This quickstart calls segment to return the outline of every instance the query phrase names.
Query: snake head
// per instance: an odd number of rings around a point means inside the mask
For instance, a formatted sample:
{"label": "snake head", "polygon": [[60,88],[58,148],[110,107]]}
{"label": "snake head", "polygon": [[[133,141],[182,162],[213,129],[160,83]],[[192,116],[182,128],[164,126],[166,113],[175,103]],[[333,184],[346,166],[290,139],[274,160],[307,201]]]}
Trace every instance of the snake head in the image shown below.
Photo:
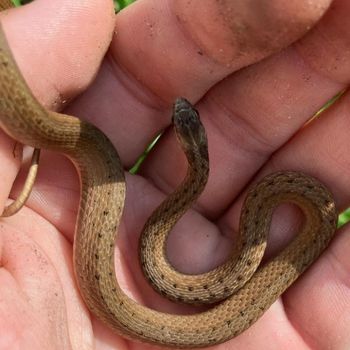
{"label": "snake head", "polygon": [[203,157],[208,158],[207,142],[207,138],[205,130],[200,120],[200,117],[198,112],[190,102],[184,98],[181,97],[176,99],[173,108],[173,112],[172,121],[174,125],[175,132],[180,144],[184,150],[187,155],[192,155],[198,153]]}

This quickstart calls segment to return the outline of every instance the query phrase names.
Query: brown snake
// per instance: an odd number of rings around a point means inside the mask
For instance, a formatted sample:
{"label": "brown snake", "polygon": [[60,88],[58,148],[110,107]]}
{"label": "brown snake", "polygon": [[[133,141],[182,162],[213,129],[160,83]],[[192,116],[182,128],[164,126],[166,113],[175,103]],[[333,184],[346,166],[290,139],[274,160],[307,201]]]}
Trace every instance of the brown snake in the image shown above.
{"label": "brown snake", "polygon": [[[175,104],[173,117],[176,133],[189,161],[189,169],[185,180],[175,192],[164,201],[147,222],[140,243],[142,266],[150,281],[157,283],[156,289],[173,299],[195,303],[202,303],[223,300],[207,311],[192,315],[172,315],[152,310],[133,301],[120,288],[115,275],[114,246],[124,203],[125,188],[124,171],[116,150],[104,134],[93,126],[74,117],[47,111],[34,98],[16,66],[3,32],[0,27],[0,125],[8,134],[21,143],[63,153],[73,161],[80,175],[81,185],[81,197],[74,244],[74,263],[76,278],[82,296],[92,313],[105,322],[115,331],[125,337],[140,341],[175,347],[202,347],[221,343],[241,333],[260,317],[270,306],[326,248],[335,231],[337,218],[333,197],[324,186],[311,177],[295,172],[280,172],[266,177],[249,191],[242,210],[240,225],[240,237],[230,261],[202,275],[187,275],[179,273],[170,266],[163,253],[168,233],[205,186],[209,170],[206,135],[197,113],[185,99],[178,99]],[[303,228],[287,247],[275,258],[255,270],[262,257],[273,211],[278,204],[287,201],[297,204],[304,213],[305,221]],[[0,0],[0,9],[9,8],[9,2]]]}

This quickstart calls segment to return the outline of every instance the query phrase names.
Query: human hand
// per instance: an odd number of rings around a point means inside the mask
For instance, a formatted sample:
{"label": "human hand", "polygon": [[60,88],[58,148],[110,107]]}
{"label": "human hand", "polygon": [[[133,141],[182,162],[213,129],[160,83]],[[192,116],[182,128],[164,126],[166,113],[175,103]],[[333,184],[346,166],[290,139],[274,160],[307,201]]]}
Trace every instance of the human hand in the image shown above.
{"label": "human hand", "polygon": [[[301,170],[317,177],[331,188],[340,209],[349,205],[345,179],[347,134],[342,124],[346,125],[345,96],[316,122],[302,129],[305,122],[335,93],[345,88],[350,75],[346,63],[347,45],[346,20],[350,9],[346,1],[337,1],[315,28],[295,44],[263,61],[262,59],[295,40],[322,15],[322,8],[309,7],[302,3],[265,5],[259,9],[254,5],[245,12],[247,2],[235,3],[235,13],[228,9],[230,2],[218,4],[203,0],[201,9],[189,1],[163,2],[155,9],[152,1],[140,1],[117,16],[117,34],[100,68],[99,64],[114,29],[111,1],[90,1],[73,5],[68,1],[35,3],[1,18],[23,73],[40,101],[49,108],[61,108],[65,101],[84,89],[98,68],[97,80],[64,111],[87,119],[99,126],[110,138],[118,150],[127,169],[131,166],[153,136],[170,124],[170,105],[175,96],[183,95],[197,104],[208,133],[211,170],[208,186],[196,205],[176,227],[169,241],[169,259],[182,271],[196,273],[208,270],[227,258],[237,229],[243,190],[256,178],[273,171],[286,169]],[[1,306],[2,323],[0,345],[5,348],[18,342],[20,348],[69,348],[90,349],[95,341],[98,349],[150,346],[131,343],[116,336],[87,312],[74,283],[71,248],[79,194],[78,178],[71,163],[60,155],[44,153],[40,166],[40,176],[26,209],[1,224],[2,299]],[[347,337],[349,301],[346,278],[350,265],[346,262],[347,232],[344,228],[327,251],[304,276],[249,329],[240,336],[219,347],[231,346],[248,349],[264,344],[264,348],[344,348],[349,341]],[[191,309],[165,301],[156,295],[143,279],[137,262],[137,239],[145,221],[157,204],[178,184],[185,172],[186,164],[170,128],[143,165],[138,176],[127,176],[127,200],[116,256],[118,278],[126,292],[139,302],[163,311],[182,313]],[[298,225],[299,218],[291,208],[284,206],[279,209],[273,221],[267,256],[275,255]],[[2,134],[1,153],[5,170],[1,195],[4,203],[19,163],[12,157],[13,141]]]}

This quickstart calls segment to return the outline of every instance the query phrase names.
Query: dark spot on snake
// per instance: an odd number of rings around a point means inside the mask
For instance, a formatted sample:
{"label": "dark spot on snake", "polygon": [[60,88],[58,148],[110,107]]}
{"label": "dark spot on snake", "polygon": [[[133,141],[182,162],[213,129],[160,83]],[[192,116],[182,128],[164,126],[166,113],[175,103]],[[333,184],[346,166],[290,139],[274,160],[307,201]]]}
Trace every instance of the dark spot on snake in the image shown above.
{"label": "dark spot on snake", "polygon": [[255,238],[252,243],[255,245],[259,244],[258,243],[258,240],[259,239]]}
{"label": "dark spot on snake", "polygon": [[243,317],[245,314],[243,311],[240,311],[240,315]]}
{"label": "dark spot on snake", "polygon": [[203,289],[207,290],[208,289],[208,285],[204,285],[203,288]]}
{"label": "dark spot on snake", "polygon": [[42,123],[42,119],[38,119],[36,123],[38,124],[36,125],[41,125]]}
{"label": "dark spot on snake", "polygon": [[189,291],[193,291],[193,287],[191,286],[189,286],[188,289]]}
{"label": "dark spot on snake", "polygon": [[266,310],[265,309],[265,308],[261,306],[258,308],[262,311]]}
{"label": "dark spot on snake", "polygon": [[203,56],[203,52],[199,50],[198,49],[197,54],[198,54],[202,56]]}
{"label": "dark spot on snake", "polygon": [[102,238],[102,234],[100,233],[98,233],[98,238]]}
{"label": "dark spot on snake", "polygon": [[230,288],[226,286],[224,288],[224,293],[226,294],[230,292]]}
{"label": "dark spot on snake", "polygon": [[116,293],[114,292],[116,292],[116,288],[112,288],[112,292]]}
{"label": "dark spot on snake", "polygon": [[240,281],[244,278],[240,275],[238,277],[237,275],[237,280]]}
{"label": "dark spot on snake", "polygon": [[164,330],[165,328],[165,326],[161,326],[161,330]]}
{"label": "dark spot on snake", "polygon": [[295,181],[293,179],[289,179],[288,178],[287,183],[293,183]]}
{"label": "dark spot on snake", "polygon": [[113,275],[112,272],[109,272],[109,276],[112,276]]}
{"label": "dark spot on snake", "polygon": [[99,275],[95,275],[95,279],[98,280],[100,279],[100,276]]}
{"label": "dark spot on snake", "polygon": [[251,301],[251,305],[254,305],[256,301],[254,297]]}
{"label": "dark spot on snake", "polygon": [[124,302],[122,300],[119,304],[119,306],[123,306]]}
{"label": "dark spot on snake", "polygon": [[312,185],[307,185],[307,188],[311,190],[315,187]]}
{"label": "dark spot on snake", "polygon": [[200,299],[197,297],[195,297],[194,300],[195,302],[199,302]]}
{"label": "dark spot on snake", "polygon": [[183,302],[185,300],[180,296],[178,296],[177,299],[179,302]]}
{"label": "dark spot on snake", "polygon": [[161,278],[163,281],[165,277],[164,274],[161,274]]}
{"label": "dark spot on snake", "polygon": [[257,193],[255,192],[253,192],[252,195],[253,198],[256,198],[257,197]]}
{"label": "dark spot on snake", "polygon": [[221,278],[217,281],[221,284],[225,281],[223,280],[225,279]]}
{"label": "dark spot on snake", "polygon": [[99,255],[97,254],[95,254],[96,261],[97,260],[99,259]]}
{"label": "dark spot on snake", "polygon": [[259,221],[257,220],[255,220],[254,224],[255,222],[255,226],[258,226],[259,225]]}
{"label": "dark spot on snake", "polygon": [[106,216],[109,214],[109,211],[105,210],[104,212],[103,210],[103,215]]}
{"label": "dark spot on snake", "polygon": [[176,290],[177,287],[177,284],[175,283],[174,282],[173,286]]}
{"label": "dark spot on snake", "polygon": [[265,287],[268,288],[272,287],[271,286],[271,284],[269,284]]}
{"label": "dark spot on snake", "polygon": [[216,294],[212,292],[209,293],[211,294],[209,294],[212,299],[216,298]]}
{"label": "dark spot on snake", "polygon": [[112,243],[108,246],[110,246],[110,248],[114,248],[114,244]]}
{"label": "dark spot on snake", "polygon": [[250,266],[251,266],[252,262],[249,258],[247,261],[247,265]]}
{"label": "dark spot on snake", "polygon": [[231,320],[227,320],[226,322],[228,326],[233,322]]}

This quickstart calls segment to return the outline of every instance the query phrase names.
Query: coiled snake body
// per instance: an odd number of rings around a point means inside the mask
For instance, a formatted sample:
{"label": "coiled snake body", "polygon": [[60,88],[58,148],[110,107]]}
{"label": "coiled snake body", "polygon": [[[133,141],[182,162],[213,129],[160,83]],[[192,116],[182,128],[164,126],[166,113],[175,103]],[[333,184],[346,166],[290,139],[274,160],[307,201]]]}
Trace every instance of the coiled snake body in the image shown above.
{"label": "coiled snake body", "polygon": [[[74,264],[76,277],[81,294],[91,312],[119,334],[132,339],[166,346],[181,347],[203,347],[223,342],[241,333],[260,317],[264,312],[319,255],[327,246],[335,231],[337,216],[332,196],[326,188],[313,178],[296,172],[281,172],[268,176],[249,191],[241,213],[239,247],[228,262],[208,273],[196,276],[184,275],[174,270],[168,263],[163,253],[166,235],[204,187],[208,174],[208,161],[206,137],[197,113],[185,99],[179,99],[175,102],[173,119],[176,132],[190,164],[187,176],[183,183],[155,212],[147,222],[140,244],[142,266],[150,281],[160,283],[155,288],[173,299],[195,303],[223,300],[210,310],[193,315],[172,315],[152,310],[133,301],[119,287],[114,268],[114,244],[124,203],[125,189],[124,171],[116,150],[104,134],[93,126],[74,117],[46,111],[34,98],[18,70],[1,28],[0,36],[0,123],[2,128],[17,141],[34,147],[48,149],[63,153],[73,161],[79,171],[81,182],[81,197],[74,244]],[[255,271],[262,257],[273,209],[280,203],[286,201],[297,204],[305,214],[305,224],[296,237],[280,254]],[[10,4],[6,1],[0,1],[0,9],[5,9]]]}

